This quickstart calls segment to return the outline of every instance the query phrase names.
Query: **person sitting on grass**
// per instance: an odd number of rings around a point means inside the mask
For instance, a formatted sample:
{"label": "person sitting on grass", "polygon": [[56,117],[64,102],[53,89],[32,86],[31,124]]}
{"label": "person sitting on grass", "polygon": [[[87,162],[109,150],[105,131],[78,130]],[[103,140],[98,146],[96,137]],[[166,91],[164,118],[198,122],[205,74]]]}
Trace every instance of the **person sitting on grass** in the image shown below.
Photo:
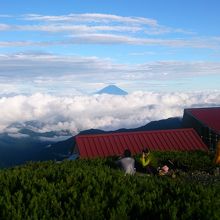
{"label": "person sitting on grass", "polygon": [[149,174],[156,174],[156,170],[153,166],[154,160],[152,153],[151,154],[149,150],[145,148],[146,149],[143,149],[142,153],[139,160],[142,166],[142,171]]}
{"label": "person sitting on grass", "polygon": [[116,162],[119,167],[125,171],[125,174],[129,174],[134,175],[135,171],[135,162],[134,158],[131,157],[131,153],[129,149],[126,149],[124,152],[124,154],[122,158],[121,158]]}

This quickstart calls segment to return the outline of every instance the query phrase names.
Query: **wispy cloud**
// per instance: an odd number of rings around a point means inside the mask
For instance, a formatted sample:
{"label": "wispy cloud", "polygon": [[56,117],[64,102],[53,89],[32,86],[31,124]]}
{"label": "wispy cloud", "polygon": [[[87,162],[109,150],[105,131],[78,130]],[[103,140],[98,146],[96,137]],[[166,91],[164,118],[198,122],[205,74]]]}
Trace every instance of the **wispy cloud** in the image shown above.
{"label": "wispy cloud", "polygon": [[49,47],[59,45],[64,45],[85,44],[83,45],[90,44],[124,44],[131,45],[156,46],[160,45],[160,46],[176,48],[185,48],[183,47],[190,48],[211,49],[215,50],[220,48],[220,40],[216,38],[194,38],[189,40],[181,39],[162,39],[146,38],[142,38],[130,37],[125,35],[107,34],[96,34],[90,33],[92,34],[78,34],[70,36],[69,35],[69,39],[59,41],[55,40],[51,41],[0,41],[0,47],[21,47],[38,46],[40,47],[45,46]]}
{"label": "wispy cloud", "polygon": [[85,22],[104,23],[110,23],[114,22],[121,23],[138,24],[140,25],[145,24],[151,26],[156,26],[158,25],[156,20],[154,19],[145,18],[141,17],[128,17],[115,15],[109,14],[88,13],[87,13],[83,14],[72,14],[66,15],[52,16],[48,16],[36,14],[30,14],[24,15],[24,19],[26,20],[33,21],[55,22]]}
{"label": "wispy cloud", "polygon": [[171,47],[180,47],[201,48],[205,48],[216,49],[220,47],[220,40],[215,38],[193,38],[188,40],[184,39],[169,39],[147,38],[140,38],[127,36],[123,35],[107,34],[79,34],[81,35],[76,35],[72,36],[72,41],[70,41],[70,43],[85,44],[119,44],[140,45],[157,45]]}
{"label": "wispy cloud", "polygon": [[[0,41],[0,47],[24,47],[37,46],[41,47],[46,46],[50,46],[59,45],[63,44],[63,42],[49,41]],[[65,42],[64,44],[66,44]]]}
{"label": "wispy cloud", "polygon": [[57,32],[86,33],[95,33],[100,31],[119,32],[137,32],[142,30],[143,29],[139,26],[123,26],[117,25],[112,26],[102,25],[95,26],[83,25],[74,25],[68,24],[70,25],[57,24],[37,25],[14,25],[0,24],[0,31],[35,31],[48,32],[52,32],[56,33]]}
{"label": "wispy cloud", "polygon": [[9,136],[13,138],[19,138],[17,139],[23,138],[27,138],[31,137],[27,134],[15,133],[8,133]]}
{"label": "wispy cloud", "polygon": [[5,14],[0,14],[0,18],[12,18],[14,16],[7,14],[9,15]]}
{"label": "wispy cloud", "polygon": [[33,53],[21,53],[13,54],[9,55],[5,54],[0,55],[0,68],[1,76],[6,76],[12,74],[16,75],[23,70],[23,74],[26,74],[30,76],[36,75],[37,76],[48,76],[52,75],[56,77],[58,75],[60,76],[80,74],[79,75],[85,74],[85,75],[89,74],[98,76],[104,72],[108,75],[121,73],[122,75],[128,72],[137,74],[141,73],[145,74],[146,80],[149,75],[154,75],[157,77],[163,72],[167,72],[169,76],[175,74],[179,77],[182,76],[186,77],[186,74],[193,76],[204,75],[212,75],[219,74],[220,70],[220,62],[194,61],[189,62],[187,61],[165,61],[149,62],[141,64],[131,64],[115,63],[114,60],[95,57],[71,56],[59,55],[47,53]]}
{"label": "wispy cloud", "polygon": [[[215,38],[208,38],[194,37],[197,35],[191,31],[185,30],[181,28],[174,28],[159,24],[158,20],[141,17],[130,17],[107,14],[92,14],[74,14],[54,16],[34,14],[22,15],[16,19],[12,18],[17,22],[3,23],[0,24],[0,31],[22,31],[24,38],[27,36],[29,31],[38,32],[46,32],[55,36],[54,42],[48,43],[41,34],[41,42],[36,42],[26,39],[22,41],[12,41],[14,42],[1,41],[0,47],[15,46],[27,46],[56,45],[79,44],[118,44],[141,45],[156,45],[170,47],[183,47],[206,48],[216,48],[219,44],[219,39]],[[191,37],[189,38],[185,38],[185,34]]]}
{"label": "wispy cloud", "polygon": [[0,22],[0,31],[6,31],[11,30],[12,26],[5,24],[1,24]]}
{"label": "wispy cloud", "polygon": [[[62,90],[63,93],[72,93],[81,91],[92,92],[97,89],[93,85],[101,82],[103,86],[110,83],[127,84],[132,87],[132,90],[138,90],[140,83],[144,84],[141,88],[149,87],[149,80],[153,80],[158,83],[172,81],[174,80],[197,78],[204,76],[215,77],[219,76],[220,68],[220,62],[194,61],[189,62],[173,61],[166,61],[148,62],[140,64],[129,64],[117,63],[110,59],[104,59],[95,57],[65,56],[36,52],[38,53],[22,53],[11,55],[0,55],[0,85],[12,85],[10,86],[2,86],[1,94],[13,92],[25,92],[25,90],[31,92],[38,91],[47,92],[45,91],[59,92]],[[187,84],[187,81],[181,82]]]}

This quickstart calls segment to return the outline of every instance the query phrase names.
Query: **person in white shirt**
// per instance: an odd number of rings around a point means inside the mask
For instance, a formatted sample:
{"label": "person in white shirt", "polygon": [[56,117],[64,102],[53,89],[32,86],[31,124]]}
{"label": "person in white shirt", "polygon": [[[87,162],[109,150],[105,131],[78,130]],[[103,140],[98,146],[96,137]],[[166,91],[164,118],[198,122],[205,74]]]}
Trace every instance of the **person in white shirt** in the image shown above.
{"label": "person in white shirt", "polygon": [[129,174],[134,175],[135,171],[135,162],[134,158],[131,157],[131,153],[129,149],[126,149],[124,152],[123,158],[119,159],[117,162],[117,163],[121,169],[123,169],[125,172],[125,174]]}

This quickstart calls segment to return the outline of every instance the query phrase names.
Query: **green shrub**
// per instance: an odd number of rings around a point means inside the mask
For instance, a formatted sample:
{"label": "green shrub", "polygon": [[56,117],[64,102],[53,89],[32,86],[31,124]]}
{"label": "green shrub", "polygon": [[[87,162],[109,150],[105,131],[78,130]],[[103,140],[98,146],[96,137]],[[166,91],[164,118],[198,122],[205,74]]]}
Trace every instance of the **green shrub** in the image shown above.
{"label": "green shrub", "polygon": [[165,152],[153,152],[154,156],[157,158],[159,167],[165,164],[169,164],[172,168],[172,164],[169,163],[169,159],[173,164],[173,167],[177,169],[192,170],[202,170],[207,171],[214,167],[213,162],[213,155],[209,153],[202,151],[193,151],[188,152],[184,151],[183,152],[173,151],[167,151]]}
{"label": "green shrub", "polygon": [[[150,176],[133,176],[125,175],[121,170],[110,168],[114,163],[115,158],[68,161],[57,163],[51,161],[38,163],[30,163],[23,166],[2,170],[0,172],[0,219],[148,219],[220,219],[220,194],[219,196],[220,186],[219,182],[206,185],[199,182],[190,182],[188,179],[180,178],[173,179],[168,177]],[[199,156],[200,152],[192,153],[187,156],[183,153],[154,153],[159,158],[159,162],[163,163],[167,158],[178,159],[187,166],[200,167],[194,160]],[[210,160],[206,159],[203,164],[210,164]],[[210,156],[200,154],[205,158]]]}

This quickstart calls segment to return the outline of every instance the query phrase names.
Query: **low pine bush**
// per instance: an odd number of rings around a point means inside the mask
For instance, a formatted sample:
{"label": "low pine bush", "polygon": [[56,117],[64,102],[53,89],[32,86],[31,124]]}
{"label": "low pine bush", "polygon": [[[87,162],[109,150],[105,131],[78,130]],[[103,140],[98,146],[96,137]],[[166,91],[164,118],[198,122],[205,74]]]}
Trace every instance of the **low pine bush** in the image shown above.
{"label": "low pine bush", "polygon": [[[6,169],[0,171],[0,219],[108,219],[212,219],[220,219],[220,186],[219,182],[215,182],[205,185],[199,182],[195,183],[183,178],[176,178],[142,175],[127,176],[120,170],[110,166],[114,164],[114,158],[103,159],[68,161],[57,163],[51,161],[38,163],[30,163],[22,166]],[[189,154],[167,153],[155,153],[159,163],[164,163],[168,158],[172,158],[177,164],[177,159],[190,168],[202,167],[194,161],[199,158],[200,153],[197,152]],[[203,166],[210,164],[209,155],[201,154]]]}

